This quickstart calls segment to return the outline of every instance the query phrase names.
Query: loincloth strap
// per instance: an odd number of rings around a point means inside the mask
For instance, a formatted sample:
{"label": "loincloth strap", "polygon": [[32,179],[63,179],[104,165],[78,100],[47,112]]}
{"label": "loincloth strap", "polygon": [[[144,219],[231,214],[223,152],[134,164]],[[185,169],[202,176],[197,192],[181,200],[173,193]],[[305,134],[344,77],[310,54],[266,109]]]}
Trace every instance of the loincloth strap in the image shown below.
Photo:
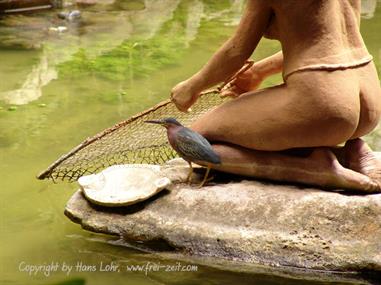
{"label": "loincloth strap", "polygon": [[359,60],[354,61],[349,63],[325,64],[316,64],[308,65],[295,69],[284,74],[283,75],[284,80],[285,80],[291,75],[297,72],[308,71],[320,71],[318,70],[327,71],[342,70],[350,68],[354,68],[362,66],[367,64],[373,60],[373,59],[372,55],[367,55],[367,56]]}

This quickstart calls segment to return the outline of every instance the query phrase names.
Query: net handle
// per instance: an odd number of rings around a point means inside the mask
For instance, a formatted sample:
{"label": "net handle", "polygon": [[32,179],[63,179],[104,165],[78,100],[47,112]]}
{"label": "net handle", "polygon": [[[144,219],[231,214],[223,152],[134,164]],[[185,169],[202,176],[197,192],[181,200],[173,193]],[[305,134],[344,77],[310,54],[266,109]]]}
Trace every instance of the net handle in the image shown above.
{"label": "net handle", "polygon": [[237,78],[240,75],[245,72],[249,69],[254,65],[254,61],[250,59],[248,60],[246,60],[246,61],[242,67],[234,74],[226,80],[219,86],[217,88],[220,93],[224,88],[229,88],[232,84]]}

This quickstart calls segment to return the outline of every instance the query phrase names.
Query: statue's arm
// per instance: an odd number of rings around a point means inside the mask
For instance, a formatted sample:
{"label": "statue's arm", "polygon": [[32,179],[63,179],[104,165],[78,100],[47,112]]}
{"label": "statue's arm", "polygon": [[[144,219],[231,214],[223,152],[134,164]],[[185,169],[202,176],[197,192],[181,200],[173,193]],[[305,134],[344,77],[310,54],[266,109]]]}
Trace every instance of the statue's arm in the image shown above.
{"label": "statue's arm", "polygon": [[283,70],[283,55],[282,50],[272,55],[259,61],[254,63],[252,67],[243,73],[238,75],[222,92],[221,95],[224,96],[237,97],[244,93],[255,90],[259,87],[263,80],[267,77],[280,72]]}
{"label": "statue's arm", "polygon": [[219,49],[206,64],[202,69],[190,78],[176,85],[172,90],[171,96],[173,101],[180,110],[185,111],[196,101],[200,92],[227,79],[240,69],[253,52],[268,26],[272,11],[267,1],[261,0],[248,0],[246,8],[236,31],[232,37],[219,48]]}
{"label": "statue's arm", "polygon": [[255,63],[252,67],[253,71],[255,71],[258,75],[264,79],[265,78],[272,75],[283,71],[283,55],[282,51],[280,51],[274,54]]}
{"label": "statue's arm", "polygon": [[201,91],[207,88],[215,85],[227,79],[240,69],[245,62],[252,54],[268,25],[271,14],[271,9],[266,2],[268,1],[259,0],[248,0],[246,9],[238,27],[234,34],[212,57],[202,69],[191,78],[198,91]]}

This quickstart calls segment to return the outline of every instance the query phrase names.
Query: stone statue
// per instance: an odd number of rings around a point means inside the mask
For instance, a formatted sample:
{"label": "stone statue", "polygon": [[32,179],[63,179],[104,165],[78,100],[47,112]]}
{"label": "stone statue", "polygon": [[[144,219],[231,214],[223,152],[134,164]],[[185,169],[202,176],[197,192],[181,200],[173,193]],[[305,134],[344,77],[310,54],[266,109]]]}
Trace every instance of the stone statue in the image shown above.
{"label": "stone statue", "polygon": [[[223,94],[235,98],[206,113],[192,125],[192,129],[200,133],[213,143],[214,150],[220,155],[222,163],[213,167],[221,171],[269,179],[304,183],[322,186],[361,189],[370,192],[381,192],[381,164],[361,137],[372,131],[379,122],[381,111],[381,89],[375,66],[360,34],[360,0],[283,0],[249,0],[237,30],[200,71],[174,87],[171,96],[172,100],[180,110],[185,111],[196,101],[201,91],[228,78],[239,69],[255,50],[259,40],[263,37],[280,40],[282,51],[255,63],[251,68],[237,78]],[[273,87],[256,90],[265,77],[282,71],[284,83]]]}

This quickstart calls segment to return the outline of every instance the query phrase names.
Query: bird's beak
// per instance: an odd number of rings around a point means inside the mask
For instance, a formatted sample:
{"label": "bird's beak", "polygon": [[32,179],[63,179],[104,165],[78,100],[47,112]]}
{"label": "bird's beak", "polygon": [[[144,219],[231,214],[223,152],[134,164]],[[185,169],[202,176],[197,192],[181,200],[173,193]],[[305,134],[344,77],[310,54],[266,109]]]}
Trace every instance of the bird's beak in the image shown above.
{"label": "bird's beak", "polygon": [[148,123],[163,125],[164,123],[164,121],[160,120],[148,120],[143,122]]}

